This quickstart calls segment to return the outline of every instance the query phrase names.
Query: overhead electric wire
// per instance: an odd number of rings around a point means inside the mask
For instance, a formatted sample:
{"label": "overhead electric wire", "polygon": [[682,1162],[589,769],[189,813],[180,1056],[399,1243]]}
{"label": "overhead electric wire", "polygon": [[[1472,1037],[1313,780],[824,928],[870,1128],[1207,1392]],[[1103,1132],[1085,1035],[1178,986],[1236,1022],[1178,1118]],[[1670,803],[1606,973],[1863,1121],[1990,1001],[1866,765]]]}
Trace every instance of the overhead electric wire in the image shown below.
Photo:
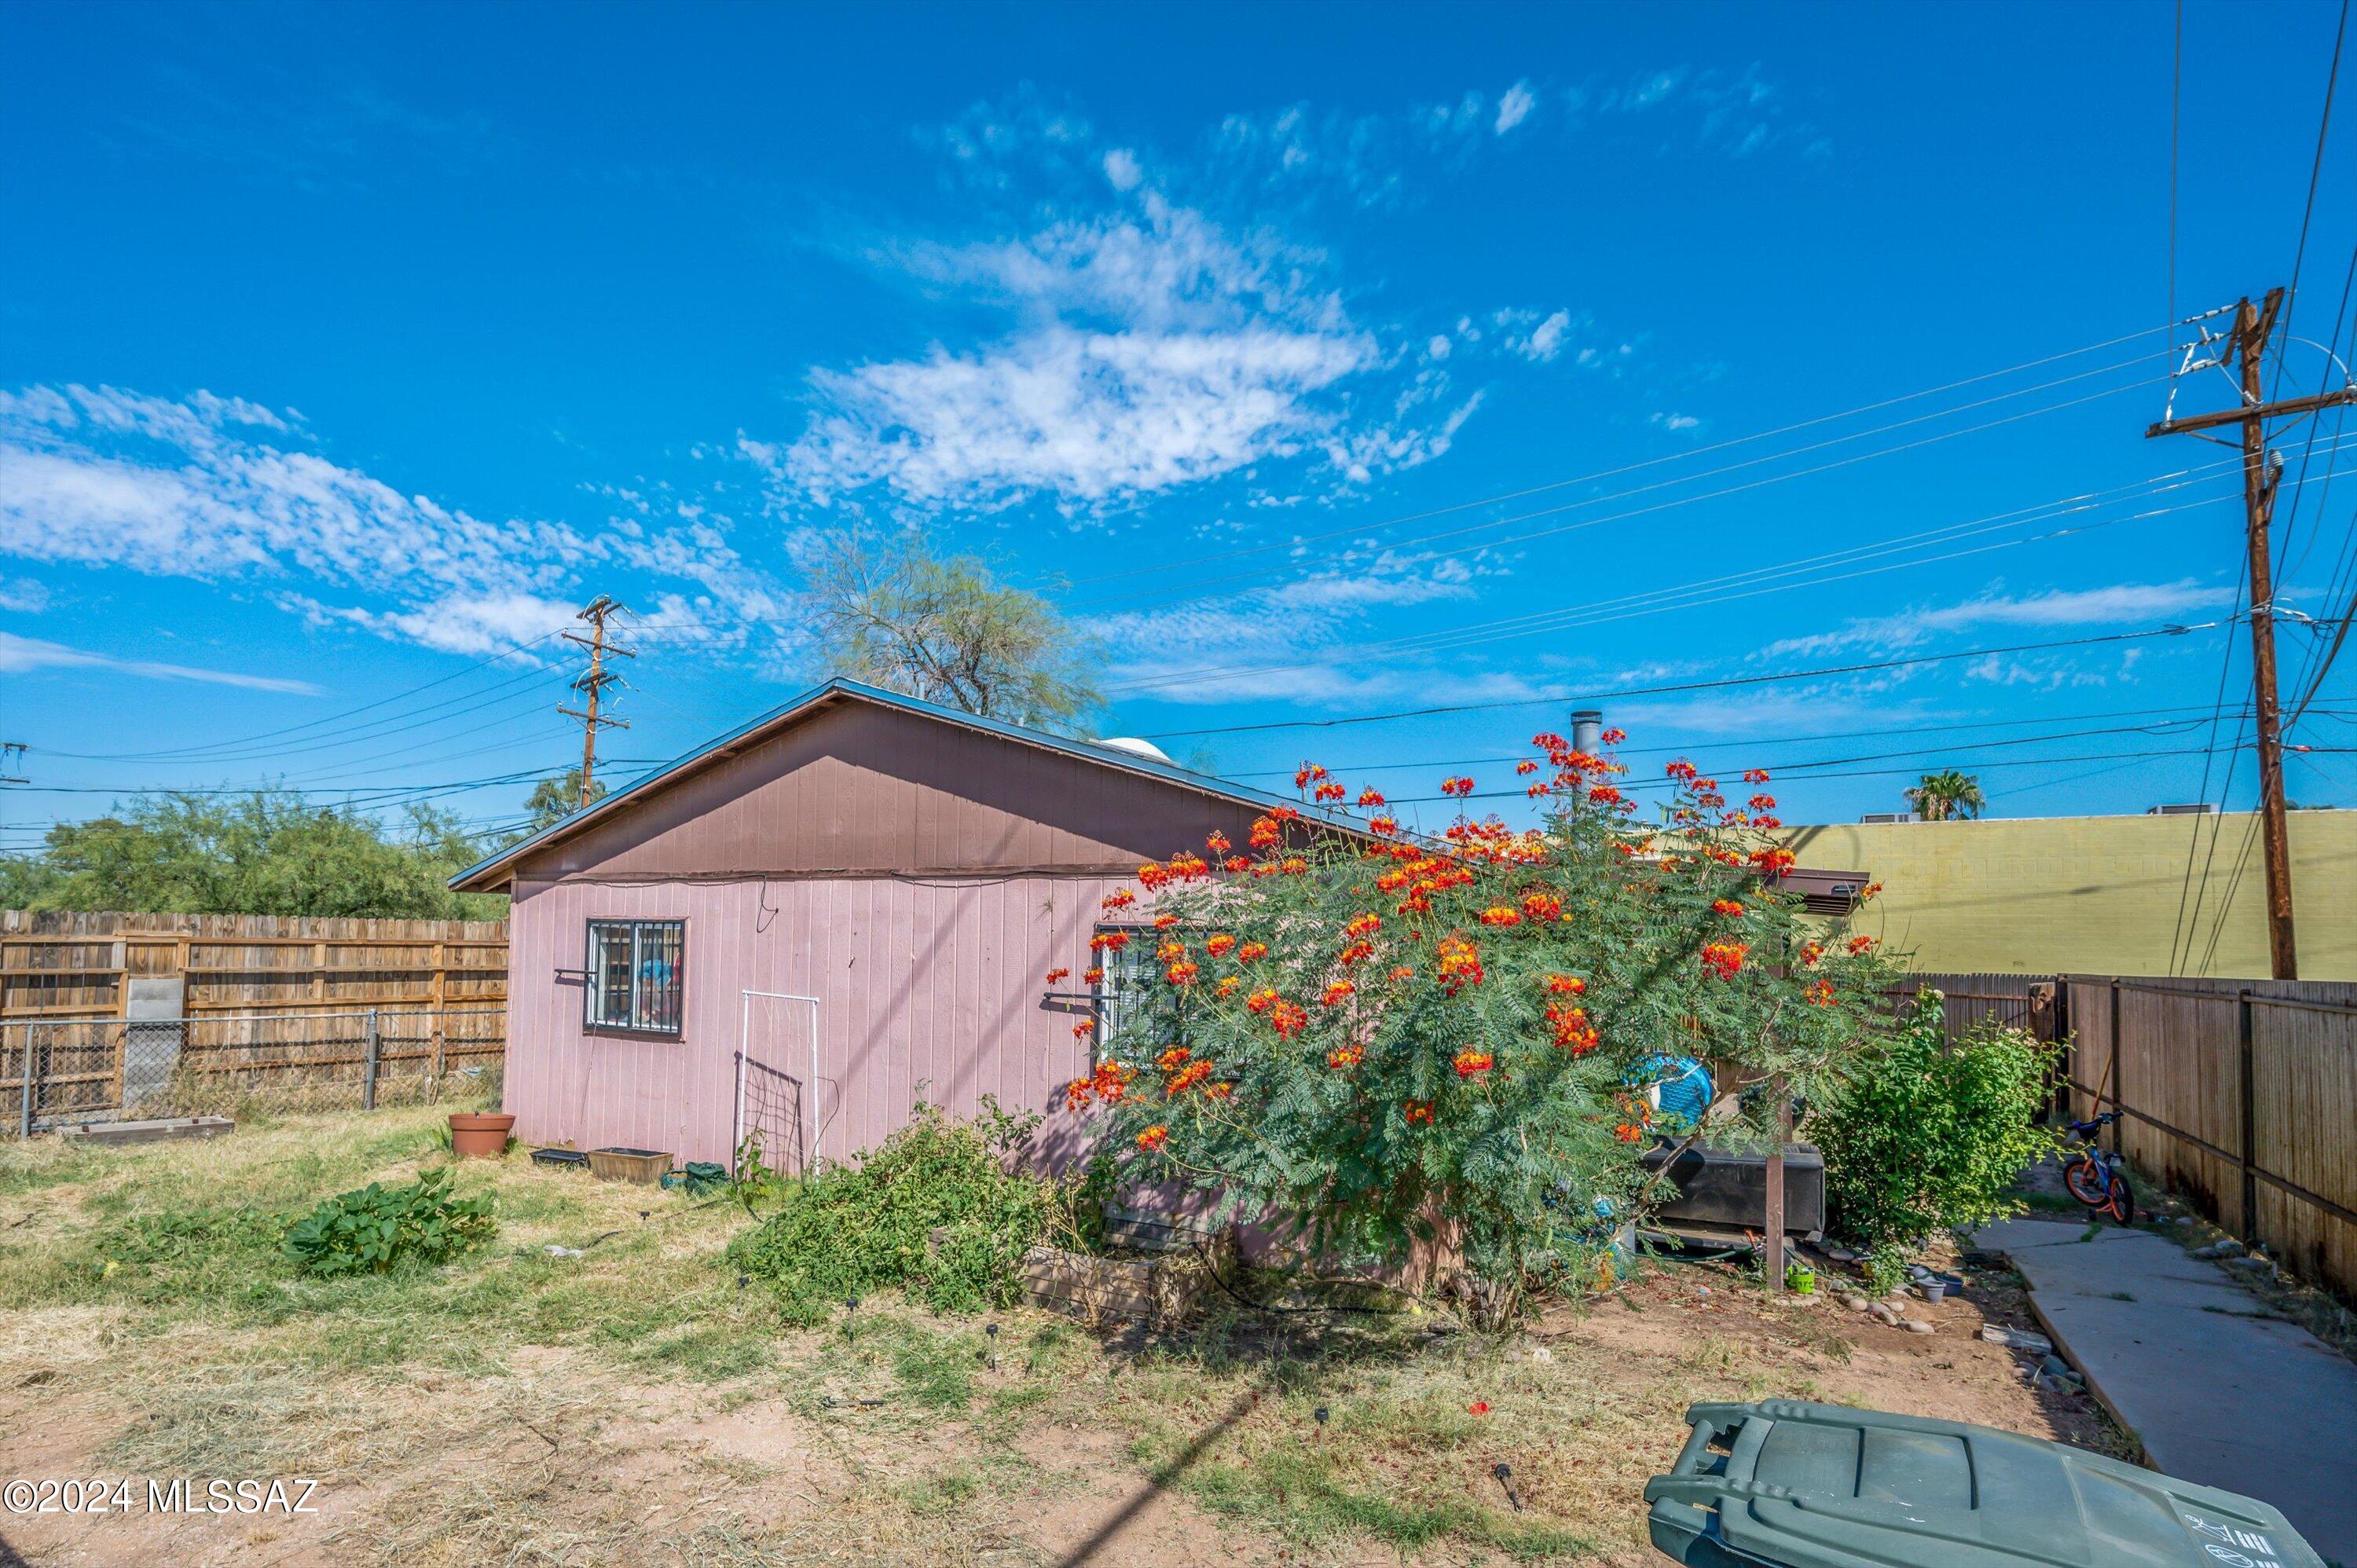
{"label": "overhead electric wire", "polygon": [[147,761],[226,747],[236,747],[282,736],[295,734],[401,701],[499,660],[514,656],[560,635],[554,628],[540,636],[502,648],[443,676],[339,713],[313,720],[226,741],[206,743],[198,746],[144,752],[108,754],[78,754],[43,751],[45,755],[70,756],[84,760]]}
{"label": "overhead electric wire", "polygon": [[2030,643],[1901,657],[1806,670],[1717,678],[1616,690],[1575,691],[1544,696],[1446,704],[1375,714],[1151,732],[1147,739],[1181,738],[1297,729],[1329,729],[1402,719],[1515,708],[1757,685],[1788,681],[1826,678],[1966,659],[2140,640],[2157,637],[2183,635],[2227,623],[2212,621]]}
{"label": "overhead electric wire", "polygon": [[[2051,413],[2166,381],[2165,374],[1978,424],[1694,495],[1676,497],[1603,516],[1555,524],[1501,538],[1439,549],[1421,548],[1432,542],[1554,517],[1598,502],[1575,501],[1423,536],[1410,560],[1415,564],[1528,543],[1535,540],[1615,523],[1792,481]],[[1133,598],[1067,606],[1071,610],[1113,607],[1134,610],[1140,605]],[[1191,586],[1168,603],[1194,602],[1213,595]],[[1232,594],[1237,579],[1230,576],[1220,584],[1217,594]]]}
{"label": "overhead electric wire", "polygon": [[[1585,475],[1372,522],[1356,523],[1267,542],[1069,580],[1062,585],[1071,588],[1196,568],[1248,556],[1294,550],[1326,540],[1363,535],[1491,505],[1498,505],[1675,462],[1830,423],[2112,346],[2143,335],[2141,331],[2065,353],[1831,415],[1821,416],[1764,432],[1619,466]],[[1679,484],[1690,483],[1913,426],[2140,364],[2158,356],[2148,351],[2104,366],[1837,436],[1529,513],[1523,519],[1497,520],[1430,534],[1426,538],[1444,538],[1589,505],[1598,505]],[[1907,450],[1911,442],[1892,450]]]}
{"label": "overhead electric wire", "polygon": [[[1976,520],[1791,562],[1633,594],[1453,628],[1330,648],[1300,650],[1275,664],[1212,665],[1158,671],[1106,686],[1107,693],[1156,692],[1300,668],[1357,660],[1382,651],[1423,653],[1560,631],[1847,581],[2088,532],[2214,504],[2223,496],[2161,507],[2009,540],[1850,570],[1797,576],[1813,567],[1853,564],[1881,555],[2050,520],[2029,514],[2045,510],[2051,518],[2098,509],[2073,499],[1994,515],[2005,521]],[[2187,479],[2174,485],[2150,480],[2138,487],[2154,495],[2200,482]]]}

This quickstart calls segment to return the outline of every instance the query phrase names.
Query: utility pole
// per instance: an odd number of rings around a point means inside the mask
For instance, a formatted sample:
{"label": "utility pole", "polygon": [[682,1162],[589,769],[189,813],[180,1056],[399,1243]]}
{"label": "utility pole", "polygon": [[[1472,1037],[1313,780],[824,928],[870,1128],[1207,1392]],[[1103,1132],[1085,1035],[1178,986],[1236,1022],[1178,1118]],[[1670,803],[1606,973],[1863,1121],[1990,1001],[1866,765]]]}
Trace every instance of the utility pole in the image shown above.
{"label": "utility pole", "polygon": [[24,742],[0,743],[0,785],[21,785],[29,783],[29,779],[21,773],[27,747]]}
{"label": "utility pole", "polygon": [[[2246,296],[2236,305],[2233,328],[2216,364],[2232,355],[2239,372],[2241,407],[2208,414],[2167,418],[2147,427],[2147,437],[2194,433],[2239,423],[2243,457],[2254,683],[2271,973],[2276,979],[2298,978],[2278,701],[2269,531],[2278,477],[2266,442],[2268,420],[2317,413],[2327,407],[2357,401],[2357,386],[2272,403],[2265,401],[2263,371],[2266,352],[2283,305],[2285,290],[2271,289],[2257,306]],[[2190,350],[2182,371],[2197,367]]]}
{"label": "utility pole", "polygon": [[587,637],[568,631],[562,634],[565,639],[589,650],[589,668],[572,683],[573,689],[585,693],[584,709],[576,710],[560,705],[559,714],[584,721],[585,733],[578,809],[591,805],[597,732],[604,727],[629,727],[628,721],[600,714],[602,692],[621,678],[604,667],[607,655],[635,658],[634,652],[608,641],[608,618],[624,613],[624,607],[602,593],[579,613],[578,619],[590,623],[594,630]]}

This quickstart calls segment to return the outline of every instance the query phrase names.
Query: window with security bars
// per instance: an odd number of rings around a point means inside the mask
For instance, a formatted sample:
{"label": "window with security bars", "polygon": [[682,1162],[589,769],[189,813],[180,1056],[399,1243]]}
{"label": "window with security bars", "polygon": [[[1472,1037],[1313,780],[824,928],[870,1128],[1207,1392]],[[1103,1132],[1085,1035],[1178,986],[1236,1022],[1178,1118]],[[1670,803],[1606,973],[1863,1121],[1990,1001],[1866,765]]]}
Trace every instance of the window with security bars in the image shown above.
{"label": "window with security bars", "polygon": [[1160,934],[1148,927],[1099,927],[1100,932],[1126,931],[1130,940],[1121,949],[1104,950],[1097,956],[1103,973],[1096,987],[1100,1043],[1118,1032],[1150,999],[1158,971],[1154,950]]}
{"label": "window with security bars", "polygon": [[593,920],[588,923],[587,1026],[674,1036],[682,1032],[684,922],[678,920]]}

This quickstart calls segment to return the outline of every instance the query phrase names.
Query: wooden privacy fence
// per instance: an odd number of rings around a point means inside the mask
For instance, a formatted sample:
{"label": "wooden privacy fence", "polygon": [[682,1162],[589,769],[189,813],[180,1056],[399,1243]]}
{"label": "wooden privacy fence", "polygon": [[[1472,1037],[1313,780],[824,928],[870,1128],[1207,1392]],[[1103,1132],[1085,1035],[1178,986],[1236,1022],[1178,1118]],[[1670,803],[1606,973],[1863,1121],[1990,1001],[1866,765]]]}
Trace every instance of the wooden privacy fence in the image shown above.
{"label": "wooden privacy fence", "polygon": [[2348,1296],[2357,1296],[2357,985],[2348,983],[2206,980],[2068,975],[2060,977],[2060,1017],[2074,1041],[2068,1068],[2073,1115],[2117,1109],[2115,1144],[2244,1240],[2262,1245],[2294,1270]]}
{"label": "wooden privacy fence", "polygon": [[15,1133],[68,1122],[220,1109],[253,1102],[307,1108],[441,1096],[454,1081],[477,1080],[504,1058],[506,923],[0,911],[0,1129]]}

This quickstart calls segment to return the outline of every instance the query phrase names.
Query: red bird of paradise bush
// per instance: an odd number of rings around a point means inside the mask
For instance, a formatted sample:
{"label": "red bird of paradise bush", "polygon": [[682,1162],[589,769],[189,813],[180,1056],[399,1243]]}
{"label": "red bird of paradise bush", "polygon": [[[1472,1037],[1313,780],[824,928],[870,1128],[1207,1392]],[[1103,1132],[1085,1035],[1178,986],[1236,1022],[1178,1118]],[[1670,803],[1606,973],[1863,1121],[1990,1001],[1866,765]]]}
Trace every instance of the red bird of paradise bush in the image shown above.
{"label": "red bird of paradise bush", "polygon": [[[1526,826],[1472,813],[1470,779],[1443,782],[1461,813],[1437,832],[1411,832],[1382,810],[1382,795],[1352,791],[1313,762],[1297,786],[1332,804],[1322,818],[1275,807],[1250,826],[1249,851],[1211,865],[1189,852],[1137,871],[1165,930],[1215,933],[1166,958],[1166,973],[1100,1047],[1098,1072],[1071,1085],[1067,1100],[1106,1120],[1103,1141],[1129,1179],[1191,1185],[1239,1218],[1281,1209],[1304,1217],[1317,1243],[1351,1256],[1396,1259],[1442,1222],[1462,1240],[1448,1287],[1485,1323],[1502,1323],[1551,1269],[1591,1280],[1598,1216],[1639,1213],[1652,1196],[1641,1159],[1655,1131],[1643,1106],[1649,1059],[1701,1055],[1726,1092],[1780,1078],[1815,1105],[1837,1102],[1851,1062],[1890,1027],[1878,1004],[1894,969],[1873,942],[1810,918],[1780,879],[1793,857],[1689,762],[1670,765],[1672,794],[1658,822],[1641,822],[1617,762],[1543,733],[1527,770],[1546,789]],[[1765,1136],[1770,1096],[1751,1095],[1722,1137]]]}

